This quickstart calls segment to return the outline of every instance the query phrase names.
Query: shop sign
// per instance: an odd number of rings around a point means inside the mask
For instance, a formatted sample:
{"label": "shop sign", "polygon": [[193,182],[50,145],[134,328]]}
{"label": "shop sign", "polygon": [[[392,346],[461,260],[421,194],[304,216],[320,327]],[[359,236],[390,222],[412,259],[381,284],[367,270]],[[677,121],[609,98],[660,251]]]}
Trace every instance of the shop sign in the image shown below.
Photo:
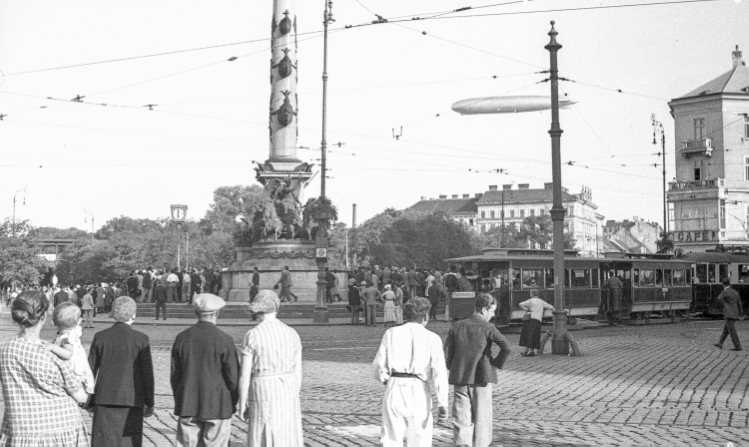
{"label": "shop sign", "polygon": [[694,242],[717,241],[719,240],[718,231],[710,230],[698,230],[694,231],[679,231],[673,232],[673,240],[676,242]]}

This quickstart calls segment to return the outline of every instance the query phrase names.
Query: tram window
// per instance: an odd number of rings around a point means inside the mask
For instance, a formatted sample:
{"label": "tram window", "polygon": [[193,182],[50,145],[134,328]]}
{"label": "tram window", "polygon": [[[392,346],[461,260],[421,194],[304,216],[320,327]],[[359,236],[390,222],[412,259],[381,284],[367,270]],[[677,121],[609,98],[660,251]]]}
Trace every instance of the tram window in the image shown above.
{"label": "tram window", "polygon": [[663,269],[656,269],[655,272],[655,281],[654,285],[658,286],[662,286],[663,284],[663,278],[664,274],[663,273]]}
{"label": "tram window", "polygon": [[655,270],[648,270],[642,269],[644,270],[640,270],[640,281],[641,279],[640,286],[655,286]]}
{"label": "tram window", "polygon": [[590,274],[590,270],[586,269],[572,269],[572,283],[574,288],[589,288],[591,283]]}
{"label": "tram window", "polygon": [[543,287],[544,281],[543,273],[543,269],[522,269],[522,287],[527,289]]}
{"label": "tram window", "polygon": [[543,271],[546,273],[546,288],[549,289],[553,289],[554,287],[554,269],[547,269]]}
{"label": "tram window", "polygon": [[705,264],[697,264],[696,267],[696,272],[695,274],[697,283],[707,283],[707,265]]}
{"label": "tram window", "polygon": [[728,269],[728,265],[726,264],[720,264],[719,267],[719,279],[718,283],[723,281],[723,279],[727,279],[729,278]]}
{"label": "tram window", "polygon": [[569,288],[570,286],[570,274],[569,269],[565,269],[564,280],[564,284],[565,288]]}
{"label": "tram window", "polygon": [[672,284],[672,270],[668,269],[666,269],[662,272],[664,272],[664,281],[663,286],[670,287]]}
{"label": "tram window", "polygon": [[673,286],[685,286],[686,284],[686,271],[684,270],[674,270],[673,273]]}
{"label": "tram window", "polygon": [[599,282],[600,279],[599,274],[599,269],[592,269],[592,273],[591,277],[592,281],[592,285],[594,288],[598,288],[600,283]]}
{"label": "tram window", "polygon": [[520,290],[521,288],[521,280],[520,275],[521,271],[518,269],[509,269],[509,272],[512,279],[512,288],[515,290]]}
{"label": "tram window", "polygon": [[707,267],[707,276],[708,274],[707,282],[710,283],[716,283],[716,265],[714,264],[708,264]]}
{"label": "tram window", "polygon": [[749,282],[749,265],[745,264],[739,264],[738,267],[739,282],[744,283],[745,283]]}
{"label": "tram window", "polygon": [[640,270],[638,269],[634,269],[634,277],[633,281],[635,286],[639,286],[640,278]]}

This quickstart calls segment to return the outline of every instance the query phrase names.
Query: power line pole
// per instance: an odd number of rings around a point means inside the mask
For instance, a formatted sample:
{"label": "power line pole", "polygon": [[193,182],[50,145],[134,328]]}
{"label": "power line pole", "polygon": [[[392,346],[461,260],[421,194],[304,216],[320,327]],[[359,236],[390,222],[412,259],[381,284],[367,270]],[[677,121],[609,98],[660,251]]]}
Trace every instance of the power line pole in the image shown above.
{"label": "power line pole", "polygon": [[653,145],[657,144],[657,131],[660,130],[661,136],[662,152],[661,150],[662,160],[663,190],[663,223],[664,239],[668,233],[667,205],[666,194],[666,180],[665,137],[665,132],[662,123],[656,120],[655,113],[651,114],[651,119],[653,127]]}
{"label": "power line pole", "polygon": [[321,152],[321,196],[323,199],[326,195],[326,151],[327,143],[326,139],[327,117],[327,83],[328,79],[327,66],[327,57],[328,27],[329,23],[334,22],[332,14],[332,0],[325,0],[324,21],[323,20],[324,30],[324,42],[323,65],[323,72],[322,76],[323,86],[322,109],[322,129]]}

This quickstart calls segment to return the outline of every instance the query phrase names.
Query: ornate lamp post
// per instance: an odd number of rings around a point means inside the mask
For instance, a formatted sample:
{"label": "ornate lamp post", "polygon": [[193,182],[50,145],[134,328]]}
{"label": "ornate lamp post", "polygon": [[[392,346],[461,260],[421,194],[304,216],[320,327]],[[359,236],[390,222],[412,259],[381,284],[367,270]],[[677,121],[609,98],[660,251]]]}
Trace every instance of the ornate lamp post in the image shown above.
{"label": "ornate lamp post", "polygon": [[181,271],[181,244],[182,240],[181,231],[182,225],[186,220],[187,205],[171,205],[171,218],[173,222],[177,225],[178,235],[177,267]]}
{"label": "ornate lamp post", "polygon": [[650,115],[653,127],[653,144],[656,145],[657,141],[656,137],[659,130],[661,134],[661,142],[662,148],[661,152],[662,158],[663,190],[663,224],[664,238],[668,233],[667,207],[666,194],[666,170],[665,147],[665,132],[662,123],[657,120],[654,113]]}
{"label": "ornate lamp post", "polygon": [[556,41],[557,32],[554,28],[555,21],[551,21],[552,27],[549,33],[550,41],[545,47],[550,53],[550,75],[552,110],[552,122],[550,132],[552,143],[552,170],[553,192],[553,205],[550,211],[553,225],[554,306],[553,319],[552,354],[569,354],[569,335],[566,328],[567,320],[567,312],[564,307],[564,277],[565,273],[564,264],[564,239],[563,224],[566,211],[562,205],[560,140],[562,132],[559,122],[558,74],[557,59],[557,53],[563,46]]}

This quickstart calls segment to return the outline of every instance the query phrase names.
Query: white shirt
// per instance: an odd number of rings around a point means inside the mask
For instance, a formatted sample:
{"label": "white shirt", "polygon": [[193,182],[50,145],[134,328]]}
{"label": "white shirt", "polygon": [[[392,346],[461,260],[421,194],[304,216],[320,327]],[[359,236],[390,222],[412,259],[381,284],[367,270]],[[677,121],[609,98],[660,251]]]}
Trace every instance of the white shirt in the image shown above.
{"label": "white shirt", "polygon": [[531,314],[531,318],[537,320],[542,321],[543,315],[545,309],[554,310],[553,306],[538,298],[534,297],[520,303],[518,306],[526,310],[530,310]]}
{"label": "white shirt", "polygon": [[179,279],[175,273],[170,273],[167,277],[167,282],[175,282],[175,283],[179,281]]}
{"label": "white shirt", "polygon": [[403,325],[388,329],[383,336],[379,349],[373,363],[375,379],[382,383],[386,383],[392,371],[417,375],[421,380],[432,383],[436,394],[439,406],[447,407],[449,386],[442,341],[438,335],[426,329],[422,324],[409,322]]}

